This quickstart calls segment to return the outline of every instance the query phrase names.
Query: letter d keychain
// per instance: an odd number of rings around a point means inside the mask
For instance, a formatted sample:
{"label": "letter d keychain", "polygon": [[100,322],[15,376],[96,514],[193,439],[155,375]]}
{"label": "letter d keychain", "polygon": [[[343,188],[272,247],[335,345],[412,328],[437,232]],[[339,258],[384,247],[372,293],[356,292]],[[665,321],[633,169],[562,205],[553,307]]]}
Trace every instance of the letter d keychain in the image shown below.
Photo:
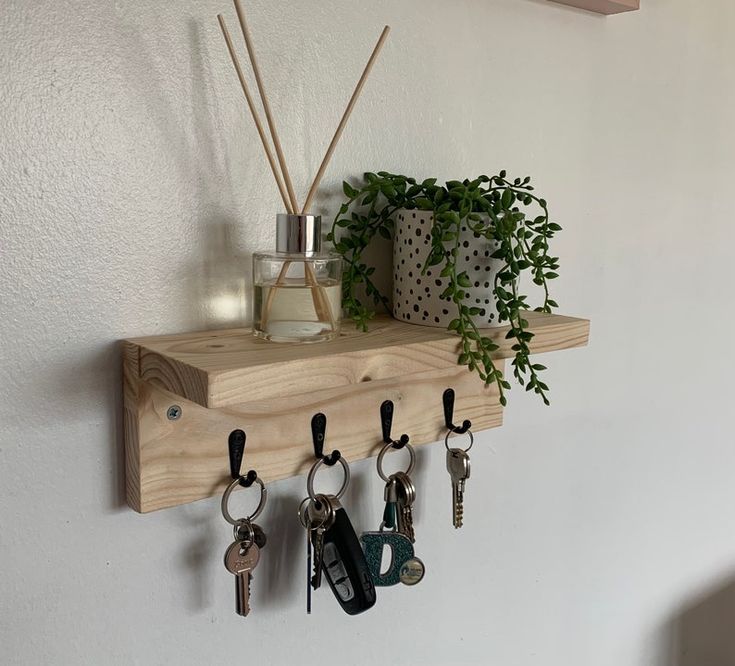
{"label": "letter d keychain", "polygon": [[[364,532],[360,538],[375,586],[391,586],[400,583],[411,586],[416,584],[423,579],[425,571],[424,563],[416,557],[413,544],[415,540],[412,508],[416,492],[410,477],[415,465],[415,451],[408,441],[408,436],[404,435],[397,441],[392,440],[390,436],[393,408],[392,401],[385,401],[381,407],[384,445],[377,459],[377,470],[379,475],[386,483],[384,495],[385,505],[383,519],[378,532]],[[385,454],[390,450],[404,448],[408,451],[410,458],[408,469],[386,476],[382,465]],[[391,548],[391,563],[386,573],[381,573],[383,552],[386,545]]]}

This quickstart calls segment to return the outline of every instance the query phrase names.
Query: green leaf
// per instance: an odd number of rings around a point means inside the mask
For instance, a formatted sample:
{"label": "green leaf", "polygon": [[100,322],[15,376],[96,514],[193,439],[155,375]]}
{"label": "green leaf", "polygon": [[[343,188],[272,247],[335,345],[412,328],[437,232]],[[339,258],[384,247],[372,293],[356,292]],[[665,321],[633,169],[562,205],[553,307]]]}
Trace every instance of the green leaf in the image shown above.
{"label": "green leaf", "polygon": [[[359,191],[350,186],[349,182],[343,181],[343,192],[348,198],[352,198],[356,197],[359,193]],[[347,211],[342,211],[345,212]]]}
{"label": "green leaf", "polygon": [[510,208],[514,200],[514,195],[511,189],[506,189],[503,193],[501,201],[503,208],[507,209]]}

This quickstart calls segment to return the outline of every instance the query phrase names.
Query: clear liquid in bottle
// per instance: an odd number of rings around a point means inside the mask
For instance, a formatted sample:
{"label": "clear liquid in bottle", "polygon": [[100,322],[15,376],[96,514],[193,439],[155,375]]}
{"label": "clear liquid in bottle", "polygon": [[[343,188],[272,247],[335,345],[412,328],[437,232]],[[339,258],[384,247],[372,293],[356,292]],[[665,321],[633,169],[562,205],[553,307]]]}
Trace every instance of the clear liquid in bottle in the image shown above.
{"label": "clear liquid in bottle", "polygon": [[334,339],[339,333],[339,327],[341,307],[341,281],[334,279],[322,279],[315,285],[307,283],[303,279],[285,278],[280,282],[273,280],[254,285],[254,331],[256,336],[275,342],[316,342]]}
{"label": "clear liquid in bottle", "polygon": [[321,217],[312,215],[278,214],[276,221],[276,251],[255,253],[253,257],[254,311],[253,333],[258,337],[275,342],[319,342],[333,339],[339,335],[341,312],[342,259],[338,254],[321,252]]}

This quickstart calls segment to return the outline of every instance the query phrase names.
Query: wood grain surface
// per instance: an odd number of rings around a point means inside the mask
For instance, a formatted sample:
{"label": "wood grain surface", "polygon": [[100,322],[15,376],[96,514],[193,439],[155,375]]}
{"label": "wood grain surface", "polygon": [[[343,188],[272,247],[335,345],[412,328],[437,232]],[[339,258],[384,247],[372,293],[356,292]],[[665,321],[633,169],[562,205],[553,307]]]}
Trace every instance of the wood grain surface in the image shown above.
{"label": "wood grain surface", "polygon": [[[456,363],[457,337],[441,329],[415,326],[385,318],[376,320],[367,334],[359,333],[348,324],[344,335],[338,341],[316,345],[283,345],[256,340],[247,329],[132,339],[123,342],[124,418],[128,504],[140,513],[175,506],[220,493],[228,480],[227,436],[236,427],[248,433],[243,470],[254,468],[266,482],[306,473],[313,460],[310,423],[314,413],[324,412],[328,419],[325,451],[338,448],[349,462],[378,454],[381,444],[379,406],[386,398],[395,401],[394,433],[408,433],[414,445],[436,442],[445,435],[441,396],[448,386],[456,391],[455,422],[470,418],[475,432],[502,425],[502,411],[495,386],[484,387],[476,375]],[[589,321],[570,317],[529,313],[528,318],[535,335],[533,349],[537,352],[583,346],[588,341]],[[502,344],[498,361],[511,354],[504,327],[487,331]],[[181,407],[181,417],[171,421],[166,414],[172,404]]]}
{"label": "wood grain surface", "polygon": [[[347,321],[339,339],[325,344],[278,344],[256,339],[247,328],[132,339],[127,342],[139,347],[139,370],[141,378],[200,405],[212,408],[242,403],[250,394],[259,398],[279,398],[316,390],[444,368],[455,364],[458,351],[458,337],[444,329],[418,326],[397,321],[386,316],[374,319],[367,334],[358,331]],[[530,348],[536,353],[586,345],[589,333],[589,321],[566,316],[527,312],[527,318],[535,336]],[[501,347],[494,355],[497,359],[513,357],[512,341],[504,339],[508,326],[484,329]]]}

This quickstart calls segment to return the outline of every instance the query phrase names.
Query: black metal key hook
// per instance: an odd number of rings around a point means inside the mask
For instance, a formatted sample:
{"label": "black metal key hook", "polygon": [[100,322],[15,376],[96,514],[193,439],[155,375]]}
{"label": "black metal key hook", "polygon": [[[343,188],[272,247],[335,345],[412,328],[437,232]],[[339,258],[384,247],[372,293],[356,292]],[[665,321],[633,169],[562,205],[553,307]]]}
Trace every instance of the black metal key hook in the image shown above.
{"label": "black metal key hook", "polygon": [[391,433],[394,410],[394,403],[390,400],[386,400],[380,405],[380,410],[382,433],[383,440],[385,444],[389,444],[395,449],[402,449],[409,441],[409,436],[403,433],[398,440],[393,440]]}
{"label": "black metal key hook", "polygon": [[311,425],[314,453],[315,457],[326,465],[331,466],[335,465],[341,458],[341,454],[339,450],[335,449],[328,455],[323,454],[327,419],[323,413],[317,413],[312,417]]}
{"label": "black metal key hook", "polygon": [[[240,535],[241,530],[246,529],[248,533],[247,540],[254,543],[256,536],[255,529],[252,522],[262,511],[267,500],[267,489],[255,470],[249,470],[246,476],[241,476],[240,471],[246,440],[246,435],[244,431],[237,429],[230,433],[228,440],[228,448],[230,467],[231,482],[224,491],[221,502],[221,511],[224,519],[234,527],[234,537],[236,541],[244,540]],[[251,487],[256,482],[260,489],[260,500],[255,511],[246,518],[236,519],[232,516],[229,510],[229,499],[231,494],[238,485],[247,488]]]}
{"label": "black metal key hook", "polygon": [[452,388],[447,388],[443,394],[443,403],[445,423],[448,430],[457,434],[465,434],[471,427],[471,421],[467,420],[464,420],[461,426],[454,425],[453,421],[454,413],[455,393]]}
{"label": "black metal key hook", "polygon": [[240,472],[246,441],[246,434],[243,430],[237,429],[231,432],[228,439],[228,446],[230,469],[230,475],[233,480],[239,480],[239,484],[243,487],[248,488],[256,481],[258,475],[256,471],[252,469],[248,471],[246,476],[242,476]]}
{"label": "black metal key hook", "polygon": [[346,490],[350,482],[350,472],[348,463],[341,455],[340,451],[336,449],[332,451],[330,455],[324,455],[323,451],[326,427],[326,416],[322,413],[318,413],[313,416],[311,423],[314,450],[314,454],[316,459],[307,476],[307,490],[309,498],[314,502],[317,509],[321,509],[321,503],[317,498],[314,489],[314,482],[316,473],[322,464],[332,466],[339,462],[342,467],[344,474],[344,479],[342,485],[336,494],[336,498],[340,499]]}

